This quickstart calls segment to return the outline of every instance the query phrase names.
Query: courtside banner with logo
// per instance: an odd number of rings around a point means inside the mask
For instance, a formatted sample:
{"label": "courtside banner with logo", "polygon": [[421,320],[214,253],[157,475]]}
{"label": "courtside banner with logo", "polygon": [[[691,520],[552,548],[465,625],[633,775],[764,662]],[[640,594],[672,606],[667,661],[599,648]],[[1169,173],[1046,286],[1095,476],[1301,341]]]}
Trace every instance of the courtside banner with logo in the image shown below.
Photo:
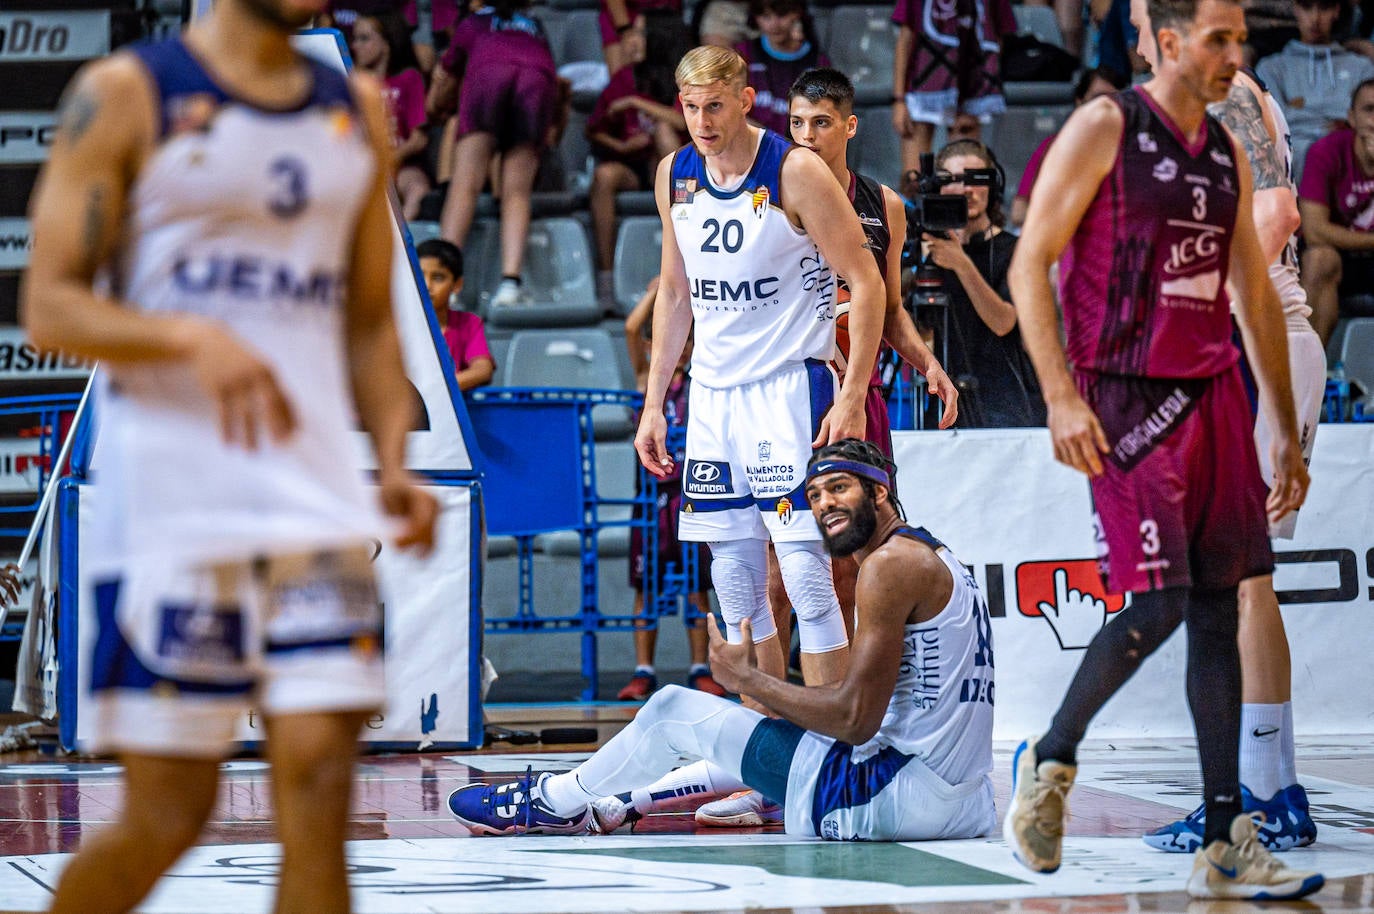
{"label": "courtside banner with logo", "polygon": [[85,11],[0,12],[0,63],[83,60],[103,56],[110,52],[110,14],[108,10]]}
{"label": "courtside banner with logo", "polygon": [[45,161],[55,136],[56,126],[56,115],[50,112],[28,111],[0,111],[0,164],[30,164]]}
{"label": "courtside banner with logo", "polygon": [[[476,597],[469,566],[461,559],[471,555],[476,536],[471,486],[428,486],[440,505],[436,547],[428,558],[421,559],[385,544],[375,559],[385,616],[383,640],[387,687],[387,706],[367,721],[360,738],[366,743],[397,749],[422,749],[432,745],[457,748],[481,741],[481,713],[477,680],[478,660],[473,654]],[[77,577],[79,622],[76,649],[61,658],[66,692],[60,710],[63,746],[84,749],[94,733],[93,704],[89,693],[90,659],[98,629],[93,592],[85,567]],[[90,530],[92,510],[98,510],[99,486],[83,485],[64,488],[59,509],[62,524],[73,520],[73,502],[79,512],[77,551]],[[238,737],[245,742],[258,742],[265,736],[261,716],[251,711],[240,722]],[[71,663],[77,667],[77,677],[71,677]]]}
{"label": "courtside banner with logo", "polygon": [[32,244],[32,238],[28,220],[23,218],[9,217],[0,217],[0,270],[21,270],[27,266]]}
{"label": "courtside banner with logo", "polygon": [[[1129,596],[1106,593],[1097,571],[1087,478],[1055,462],[1046,429],[895,433],[899,494],[910,522],[927,527],[973,569],[992,615],[996,672],[996,738],[1011,739],[1045,731],[1093,635],[1129,604]],[[1276,582],[1291,648],[1296,726],[1300,734],[1374,732],[1369,695],[1374,694],[1374,664],[1369,663],[1374,616],[1374,425],[1321,425],[1311,465],[1312,487],[1292,541],[1276,541]],[[1193,735],[1184,693],[1185,639],[1179,632],[1154,654],[1094,721],[1089,737],[1169,737]]]}

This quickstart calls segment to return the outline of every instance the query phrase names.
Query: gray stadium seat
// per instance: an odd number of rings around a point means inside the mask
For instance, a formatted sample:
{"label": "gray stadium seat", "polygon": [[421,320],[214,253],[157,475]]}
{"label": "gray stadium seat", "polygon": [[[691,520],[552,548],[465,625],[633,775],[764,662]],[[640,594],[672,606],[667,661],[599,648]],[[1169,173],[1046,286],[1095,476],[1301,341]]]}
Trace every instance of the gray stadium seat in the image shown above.
{"label": "gray stadium seat", "polygon": [[422,221],[418,220],[407,224],[414,244],[417,248],[423,242],[440,237],[440,230],[439,223],[435,221]]}
{"label": "gray stadium seat", "polygon": [[892,78],[896,31],[891,21],[892,5],[879,6],[839,6],[831,12],[828,27],[828,43],[823,46],[835,66],[849,76],[856,89],[856,105],[888,104],[892,94]]}
{"label": "gray stadium seat", "polygon": [[603,61],[603,57],[598,19],[599,14],[596,8],[570,10],[563,15],[560,27],[561,34],[559,44],[551,45],[556,65],[560,67],[569,63],[584,61]]}
{"label": "gray stadium seat", "polygon": [[1070,106],[1051,107],[1011,107],[999,118],[995,128],[995,134],[988,137],[989,144],[1005,171],[1008,185],[1008,200],[1013,195],[1031,155],[1044,139],[1058,131],[1071,110]]}
{"label": "gray stadium seat", "polygon": [[590,188],[592,166],[589,161],[591,153],[590,143],[586,135],[586,127],[587,115],[575,109],[569,113],[568,125],[561,139],[558,151],[563,165],[565,181],[568,191],[579,194],[585,194]]}
{"label": "gray stadium seat", "polygon": [[614,261],[614,295],[618,314],[627,315],[643,294],[649,282],[659,272],[662,238],[662,225],[658,216],[633,216],[621,220],[616,242]]}
{"label": "gray stadium seat", "polygon": [[849,167],[899,191],[902,167],[900,139],[891,126],[891,104],[882,104],[855,110],[858,117],[858,128],[855,138],[848,144]]}
{"label": "gray stadium seat", "polygon": [[[597,495],[602,498],[629,499],[635,496],[639,462],[632,441],[601,441],[595,444],[596,478]],[[577,531],[556,531],[537,536],[534,544],[548,556],[579,557],[581,548]],[[597,538],[597,552],[600,557],[626,557],[629,553],[630,527],[619,525],[602,528]],[[631,518],[633,511],[632,505],[605,505],[598,509],[598,519],[603,520],[622,521]]]}
{"label": "gray stadium seat", "polygon": [[1341,344],[1340,359],[1344,364],[1347,380],[1358,381],[1365,391],[1362,400],[1367,406],[1374,403],[1374,318],[1355,318],[1350,320]]}
{"label": "gray stadium seat", "polygon": [[479,297],[488,320],[495,326],[517,327],[562,326],[593,323],[600,317],[601,311],[595,292],[593,264],[589,241],[582,225],[571,216],[533,219],[526,245],[523,281],[524,302],[516,306],[496,307],[491,304],[491,296],[500,280],[499,238],[493,239],[491,251],[476,268],[465,266],[465,273],[481,279]]}
{"label": "gray stadium seat", "polygon": [[[571,329],[543,329],[518,331],[511,338],[504,365],[497,371],[503,387],[543,387],[593,389],[632,390],[634,385],[623,343],[616,341],[608,331],[600,327]],[[634,428],[628,408],[602,405],[593,410],[594,433],[598,440],[626,439]]]}
{"label": "gray stadium seat", "polygon": [[1013,4],[1013,10],[1019,32],[1032,34],[1041,41],[1060,47],[1064,47],[1063,36],[1053,8],[1049,6],[1036,6],[1023,3]]}

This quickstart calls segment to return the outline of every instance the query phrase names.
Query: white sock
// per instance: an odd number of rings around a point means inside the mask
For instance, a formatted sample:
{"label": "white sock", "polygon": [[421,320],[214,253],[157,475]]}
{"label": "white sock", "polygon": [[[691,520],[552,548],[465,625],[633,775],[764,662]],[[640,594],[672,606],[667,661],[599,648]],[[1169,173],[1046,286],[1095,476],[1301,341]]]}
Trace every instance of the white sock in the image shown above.
{"label": "white sock", "polygon": [[1283,718],[1279,764],[1279,779],[1283,788],[1297,784],[1298,780],[1296,771],[1295,740],[1292,705],[1291,701],[1283,703]]}
{"label": "white sock", "polygon": [[1283,704],[1252,704],[1242,704],[1239,764],[1240,780],[1258,800],[1267,800],[1287,785],[1282,782],[1281,762],[1285,725]]}
{"label": "white sock", "polygon": [[678,807],[688,798],[702,799],[727,794],[745,788],[744,784],[713,763],[704,760],[700,760],[674,770],[647,787],[635,789],[629,792],[628,805],[641,814],[646,814],[668,806]]}

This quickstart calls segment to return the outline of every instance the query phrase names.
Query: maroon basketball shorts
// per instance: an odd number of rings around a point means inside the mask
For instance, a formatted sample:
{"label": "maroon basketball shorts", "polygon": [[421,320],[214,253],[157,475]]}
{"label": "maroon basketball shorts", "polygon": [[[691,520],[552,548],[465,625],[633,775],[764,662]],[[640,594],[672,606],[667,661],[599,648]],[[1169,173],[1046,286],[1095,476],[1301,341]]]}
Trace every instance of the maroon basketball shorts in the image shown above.
{"label": "maroon basketball shorts", "polygon": [[1273,561],[1264,506],[1266,490],[1259,476],[1250,408],[1238,367],[1233,367],[1215,377],[1200,379],[1163,379],[1077,373],[1078,388],[1101,421],[1111,449],[1104,461],[1104,473],[1091,481],[1100,567],[1111,592],[1144,591],[1176,587],[1212,590],[1233,587],[1246,577],[1272,573]]}
{"label": "maroon basketball shorts", "polygon": [[866,425],[865,440],[874,444],[891,460],[893,452],[890,418],[882,387],[875,385],[868,388],[865,400],[865,411]]}
{"label": "maroon basketball shorts", "polygon": [[481,66],[469,66],[465,73],[460,100],[458,130],[459,137],[480,131],[496,136],[498,148],[503,151],[527,144],[542,148],[557,111],[557,85],[555,75],[538,68],[505,66],[496,61],[483,61]]}

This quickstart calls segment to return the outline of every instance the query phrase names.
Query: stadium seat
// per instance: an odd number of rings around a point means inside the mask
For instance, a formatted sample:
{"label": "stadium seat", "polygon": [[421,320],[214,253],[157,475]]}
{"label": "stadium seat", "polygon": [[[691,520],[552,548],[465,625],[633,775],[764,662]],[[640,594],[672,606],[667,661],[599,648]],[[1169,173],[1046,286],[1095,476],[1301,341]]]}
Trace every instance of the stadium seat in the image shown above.
{"label": "stadium seat", "polygon": [[524,301],[516,306],[496,307],[491,304],[491,296],[500,282],[499,238],[493,238],[490,251],[471,267],[464,265],[470,278],[479,280],[478,297],[487,319],[495,326],[518,327],[562,326],[593,323],[601,316],[596,294],[590,246],[584,227],[572,216],[533,219],[527,240],[523,276]]}
{"label": "stadium seat", "polygon": [[627,315],[643,294],[649,282],[659,272],[662,237],[661,220],[656,216],[632,216],[621,221],[616,241],[614,261],[614,297],[618,314]]}
{"label": "stadium seat", "polygon": [[1035,6],[1024,3],[1013,4],[1013,10],[1019,32],[1032,34],[1041,41],[1060,47],[1064,47],[1063,36],[1053,8],[1049,6]]}
{"label": "stadium seat", "polygon": [[1006,173],[1008,200],[1012,196],[1034,151],[1045,138],[1057,132],[1072,109],[1068,106],[1038,107],[1014,107],[1009,108],[997,121],[994,133],[988,137],[989,144]]}
{"label": "stadium seat", "polygon": [[575,109],[569,113],[568,124],[561,139],[558,151],[562,162],[566,186],[568,191],[584,196],[590,187],[592,166],[590,162],[591,150],[589,141],[586,135],[587,115]]}
{"label": "stadium seat", "polygon": [[[497,374],[503,386],[625,390],[634,390],[634,384],[623,342],[617,342],[608,331],[600,327],[589,328],[521,330],[512,335],[505,357],[505,365],[500,367]],[[628,408],[613,406],[599,406],[593,412],[594,433],[597,440],[614,440],[627,438],[634,427]]]}
{"label": "stadium seat", "polygon": [[849,163],[851,168],[899,191],[902,168],[900,140],[892,128],[890,103],[855,110],[858,117],[858,128],[855,139],[848,144]]}
{"label": "stadium seat", "polygon": [[438,221],[428,221],[418,220],[408,223],[408,225],[414,245],[418,247],[423,242],[440,237],[440,227]]}
{"label": "stadium seat", "polygon": [[[596,470],[596,491],[599,498],[627,500],[635,497],[639,463],[632,441],[599,441],[594,447]],[[550,556],[579,557],[581,550],[580,537],[576,531],[567,530],[541,534],[535,538],[535,547]],[[629,553],[630,527],[623,525],[602,527],[597,536],[597,552],[600,557],[626,557]],[[633,505],[610,504],[598,507],[597,518],[601,521],[628,521],[633,515]]]}
{"label": "stadium seat", "polygon": [[892,94],[892,79],[896,32],[891,20],[892,6],[841,6],[831,10],[828,27],[828,43],[823,46],[834,66],[847,74],[855,85],[857,105],[888,105]]}
{"label": "stadium seat", "polygon": [[557,45],[551,45],[556,65],[560,67],[574,62],[600,62],[604,60],[602,51],[597,8],[593,7],[572,9],[562,16],[560,41]]}
{"label": "stadium seat", "polygon": [[658,218],[657,203],[652,189],[636,191],[627,191],[616,193],[616,213],[617,217],[636,216],[651,216]]}
{"label": "stadium seat", "polygon": [[1356,318],[1350,320],[1341,344],[1340,359],[1344,366],[1347,379],[1353,382],[1358,382],[1363,389],[1362,401],[1368,406],[1374,403],[1374,318]]}

